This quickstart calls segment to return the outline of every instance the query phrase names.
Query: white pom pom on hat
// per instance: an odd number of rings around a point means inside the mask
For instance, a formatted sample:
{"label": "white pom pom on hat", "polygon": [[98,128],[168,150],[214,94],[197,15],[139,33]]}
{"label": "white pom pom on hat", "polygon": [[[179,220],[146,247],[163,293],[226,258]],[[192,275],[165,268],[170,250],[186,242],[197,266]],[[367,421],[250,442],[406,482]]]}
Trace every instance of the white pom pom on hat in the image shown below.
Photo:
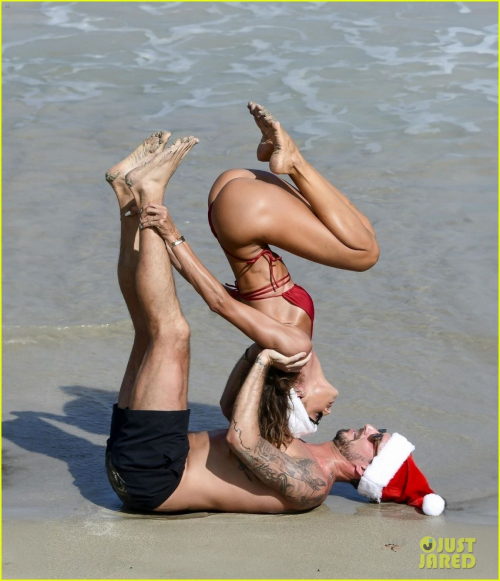
{"label": "white pom pom on hat", "polygon": [[431,516],[439,516],[444,510],[445,506],[445,502],[443,498],[435,493],[431,493],[426,495],[423,500],[422,509],[425,514]]}
{"label": "white pom pom on hat", "polygon": [[445,501],[431,489],[424,475],[416,465],[411,454],[415,448],[404,436],[394,433],[386,444],[365,471],[360,481],[358,488],[359,493],[379,502],[384,501],[390,501],[407,504],[421,509],[427,516],[439,516],[445,508]]}

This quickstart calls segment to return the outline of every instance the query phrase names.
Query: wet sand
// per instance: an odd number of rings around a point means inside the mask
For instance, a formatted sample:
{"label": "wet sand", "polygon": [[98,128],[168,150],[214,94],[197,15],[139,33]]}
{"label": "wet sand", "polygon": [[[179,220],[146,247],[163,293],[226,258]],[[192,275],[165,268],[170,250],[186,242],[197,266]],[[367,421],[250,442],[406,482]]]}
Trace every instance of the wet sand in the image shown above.
{"label": "wet sand", "polygon": [[[253,515],[235,514],[145,515],[123,512],[119,501],[106,480],[103,461],[111,408],[132,337],[129,325],[118,324],[101,328],[69,329],[37,337],[37,343],[9,343],[4,347],[5,368],[10,384],[17,386],[4,394],[4,524],[3,577],[8,579],[25,578],[113,578],[117,579],[154,578],[492,578],[496,576],[497,532],[489,514],[480,515],[480,503],[475,502],[472,511],[454,501],[443,517],[427,517],[406,506],[390,504],[377,505],[367,502],[348,484],[335,485],[326,502],[316,510],[300,515]],[[202,310],[186,314],[192,322],[192,429],[225,427],[226,423],[218,409],[219,385],[240,348],[238,340],[225,350],[229,356],[216,362],[206,351],[202,333],[216,317]],[[420,540],[428,535],[435,537],[476,537],[474,552],[478,564],[471,570],[419,570]],[[199,398],[199,385],[204,385],[206,398]],[[223,346],[223,338],[212,346],[216,352]],[[328,428],[324,428],[320,437],[328,438]],[[109,359],[98,357],[105,349]],[[396,551],[385,545],[396,545]]]}

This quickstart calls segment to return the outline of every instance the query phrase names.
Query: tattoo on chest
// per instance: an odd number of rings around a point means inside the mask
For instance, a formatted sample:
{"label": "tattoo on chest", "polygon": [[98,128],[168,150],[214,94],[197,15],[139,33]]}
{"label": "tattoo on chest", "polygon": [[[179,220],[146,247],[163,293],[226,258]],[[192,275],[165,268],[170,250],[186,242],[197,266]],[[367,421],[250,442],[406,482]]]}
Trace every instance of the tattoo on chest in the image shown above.
{"label": "tattoo on chest", "polygon": [[252,474],[250,472],[243,462],[238,458],[237,457],[238,469],[238,470],[243,471],[245,475],[249,481],[253,481],[253,480],[250,474]]}

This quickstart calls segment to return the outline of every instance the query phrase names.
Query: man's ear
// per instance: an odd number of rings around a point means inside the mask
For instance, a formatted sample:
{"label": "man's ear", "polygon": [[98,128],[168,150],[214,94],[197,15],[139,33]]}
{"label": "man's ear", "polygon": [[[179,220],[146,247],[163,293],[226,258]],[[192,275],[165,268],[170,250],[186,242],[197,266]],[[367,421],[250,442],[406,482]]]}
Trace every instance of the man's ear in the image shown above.
{"label": "man's ear", "polygon": [[364,464],[355,466],[355,474],[361,479],[366,469],[369,464],[368,463]]}

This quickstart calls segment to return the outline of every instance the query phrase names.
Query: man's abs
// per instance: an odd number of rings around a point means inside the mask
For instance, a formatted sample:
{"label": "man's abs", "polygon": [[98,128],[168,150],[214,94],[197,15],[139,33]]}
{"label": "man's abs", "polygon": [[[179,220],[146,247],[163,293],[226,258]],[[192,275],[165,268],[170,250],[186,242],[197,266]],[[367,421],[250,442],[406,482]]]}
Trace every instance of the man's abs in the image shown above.
{"label": "man's abs", "polygon": [[230,450],[226,442],[226,430],[210,432],[189,433],[190,448],[182,480],[172,495],[156,510],[165,512],[210,510],[227,512],[272,513],[286,512],[292,509],[280,494],[262,483]]}

